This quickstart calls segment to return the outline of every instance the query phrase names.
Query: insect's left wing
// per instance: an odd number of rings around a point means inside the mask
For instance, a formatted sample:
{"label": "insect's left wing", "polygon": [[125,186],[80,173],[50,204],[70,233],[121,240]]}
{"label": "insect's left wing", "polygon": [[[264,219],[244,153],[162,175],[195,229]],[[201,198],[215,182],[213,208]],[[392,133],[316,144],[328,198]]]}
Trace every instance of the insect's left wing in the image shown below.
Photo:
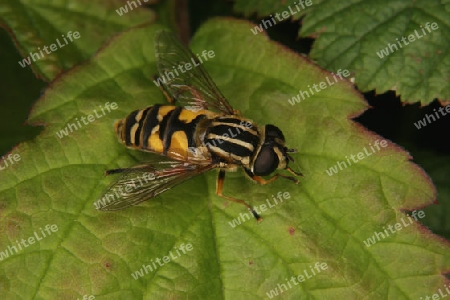
{"label": "insect's left wing", "polygon": [[203,165],[191,164],[183,162],[169,161],[162,161],[155,164],[142,165],[124,170],[121,170],[122,177],[108,189],[108,190],[95,204],[96,208],[103,211],[111,211],[118,210],[133,206],[152,198],[189,179],[215,168],[214,164]]}
{"label": "insect's left wing", "polygon": [[[192,107],[196,109],[203,109],[221,113],[231,115],[236,113],[217,87],[197,57],[186,47],[169,31],[163,30],[157,33],[155,44],[156,61],[160,77],[164,77],[165,80],[161,81],[166,91],[177,101],[183,106]],[[192,68],[187,70],[187,64]]]}

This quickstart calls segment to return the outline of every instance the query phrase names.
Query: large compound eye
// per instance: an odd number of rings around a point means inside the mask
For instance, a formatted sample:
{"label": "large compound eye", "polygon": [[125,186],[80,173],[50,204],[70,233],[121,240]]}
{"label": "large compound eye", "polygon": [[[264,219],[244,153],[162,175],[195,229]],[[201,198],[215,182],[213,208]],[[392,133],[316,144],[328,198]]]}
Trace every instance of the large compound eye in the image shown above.
{"label": "large compound eye", "polygon": [[284,142],[285,140],[285,138],[281,130],[277,127],[273,125],[269,124],[268,124],[265,126],[266,138],[278,138]]}
{"label": "large compound eye", "polygon": [[278,156],[277,156],[272,147],[264,146],[261,150],[258,155],[255,161],[253,170],[255,175],[261,176],[265,176],[270,174],[275,170],[277,169],[279,162]]}

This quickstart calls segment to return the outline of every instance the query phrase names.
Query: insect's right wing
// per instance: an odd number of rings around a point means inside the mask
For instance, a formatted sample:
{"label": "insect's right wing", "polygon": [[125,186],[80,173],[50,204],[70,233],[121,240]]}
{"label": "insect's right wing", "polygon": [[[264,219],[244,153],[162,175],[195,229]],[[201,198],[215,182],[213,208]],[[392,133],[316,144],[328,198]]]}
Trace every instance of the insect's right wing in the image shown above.
{"label": "insect's right wing", "polygon": [[[110,187],[104,195],[95,204],[96,208],[103,211],[115,211],[133,206],[152,198],[189,179],[215,168],[216,166],[211,164],[200,165],[166,160],[153,164],[144,164],[134,167],[126,169],[118,169],[123,176]],[[119,173],[114,171],[109,174]]]}
{"label": "insect's right wing", "polygon": [[[231,115],[236,113],[217,87],[197,57],[186,47],[169,31],[163,30],[157,33],[155,45],[156,61],[159,72],[159,76],[164,76],[163,86],[170,95],[183,106],[192,107],[195,109],[204,109],[219,113]],[[191,65],[192,69],[182,71],[182,69],[188,63]],[[168,78],[169,74],[176,78]]]}

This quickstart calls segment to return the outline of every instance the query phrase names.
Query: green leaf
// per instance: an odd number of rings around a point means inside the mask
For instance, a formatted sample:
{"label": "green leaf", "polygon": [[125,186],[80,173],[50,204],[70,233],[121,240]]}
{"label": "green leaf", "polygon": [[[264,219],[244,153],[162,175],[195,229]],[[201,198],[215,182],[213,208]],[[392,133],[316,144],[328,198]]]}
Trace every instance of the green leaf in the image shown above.
{"label": "green leaf", "polygon": [[[379,94],[394,89],[404,102],[420,102],[427,105],[435,98],[444,100],[450,98],[450,88],[449,84],[450,62],[449,48],[450,42],[450,22],[448,17],[450,12],[450,6],[438,1],[366,1],[362,2],[353,0],[330,5],[324,2],[314,6],[314,10],[305,18],[304,25],[301,29],[301,36],[319,35],[310,54],[321,66],[331,70],[346,68],[354,72],[357,86],[361,91],[376,90]],[[425,27],[427,23],[431,24],[436,23],[438,29],[428,31]],[[421,30],[424,26],[425,33]]]}
{"label": "green leaf", "polygon": [[[415,150],[414,159],[429,175],[432,178],[437,190],[438,197],[436,202],[424,209],[424,212],[430,217],[423,219],[423,223],[433,231],[447,239],[450,239],[450,220],[448,216],[450,213],[450,170],[448,167],[450,164],[450,158],[431,151],[423,151]],[[408,149],[414,149],[414,145],[408,145]]]}
{"label": "green leaf", "polygon": [[[0,24],[9,31],[24,59],[28,58],[35,74],[45,80],[50,81],[63,71],[90,57],[114,34],[135,25],[155,19],[153,12],[143,7],[127,6],[126,2],[119,0],[104,1],[100,0],[85,1],[77,0],[68,2],[61,0],[54,1],[40,0],[26,0],[22,1],[4,0],[0,5]],[[74,37],[70,40],[68,36],[69,31],[79,33],[79,38]],[[20,61],[28,68],[30,64]],[[19,62],[17,67],[21,68]]]}
{"label": "green leaf", "polygon": [[[6,298],[71,299],[87,295],[112,299],[262,299],[283,283],[288,287],[283,293],[290,299],[359,299],[411,299],[433,294],[448,282],[442,274],[450,268],[449,246],[415,221],[398,232],[368,247],[363,243],[375,233],[408,217],[400,210],[411,210],[428,205],[435,197],[434,187],[422,170],[410,162],[408,154],[393,143],[331,176],[325,171],[337,163],[368,148],[381,138],[356,125],[350,118],[367,109],[367,105],[349,82],[340,80],[294,105],[287,102],[296,94],[333,77],[304,58],[269,40],[266,36],[249,34],[250,24],[228,19],[214,19],[203,25],[192,42],[193,53],[214,50],[216,56],[204,65],[231,104],[259,124],[274,123],[284,131],[288,147],[298,148],[292,167],[305,174],[298,186],[282,178],[262,187],[245,180],[242,172],[227,174],[224,193],[259,207],[269,201],[272,206],[261,213],[265,221],[259,224],[251,219],[234,228],[229,224],[248,213],[243,206],[215,196],[215,171],[202,175],[136,207],[112,213],[103,213],[95,210],[93,205],[113,178],[103,178],[104,169],[126,167],[156,156],[127,149],[117,141],[113,131],[113,120],[124,117],[133,110],[165,100],[151,78],[156,73],[153,38],[157,27],[151,25],[131,30],[117,37],[87,63],[71,70],[56,80],[40,100],[31,114],[31,122],[46,122],[46,128],[35,141],[21,144],[12,154],[20,154],[21,160],[0,173],[0,211],[1,217],[0,251],[52,224],[58,225],[58,231],[38,242],[0,261],[0,286]],[[106,102],[116,102],[119,107],[60,139],[56,136],[56,132],[104,107]],[[178,250],[182,243],[192,245],[192,249],[135,280],[131,274]],[[287,286],[286,279],[309,272],[316,263],[326,263],[326,269],[297,285]],[[288,192],[290,197],[275,205],[273,197]],[[248,43],[256,50],[248,51]]]}
{"label": "green leaf", "polygon": [[[366,1],[348,0],[330,5],[329,1],[313,0],[313,5],[304,9],[298,6],[299,1],[289,0],[284,2],[276,1],[252,1],[236,0],[235,9],[246,14],[255,12],[265,17],[266,27],[279,21],[274,15],[286,11],[295,20],[306,14],[299,35],[303,37],[317,37],[310,55],[321,66],[332,71],[346,68],[354,74],[357,87],[363,91],[376,90],[379,94],[394,89],[401,97],[402,101],[411,103],[419,101],[424,104],[428,104],[435,98],[446,100],[450,98],[450,53],[449,49],[450,41],[450,5],[440,0],[398,1]],[[429,27],[435,23],[434,27]]]}

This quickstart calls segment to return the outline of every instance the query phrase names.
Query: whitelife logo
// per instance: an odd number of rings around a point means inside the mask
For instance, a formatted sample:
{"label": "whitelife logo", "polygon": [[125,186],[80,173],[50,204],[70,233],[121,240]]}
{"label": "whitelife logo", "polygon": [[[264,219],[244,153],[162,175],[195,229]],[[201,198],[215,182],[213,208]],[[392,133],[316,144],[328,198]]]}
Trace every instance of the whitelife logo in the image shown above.
{"label": "whitelife logo", "polygon": [[[33,244],[37,241],[39,241],[46,237],[51,235],[53,233],[58,231],[58,228],[56,224],[51,225],[47,224],[44,229],[40,228],[40,236],[38,232],[34,232],[34,235],[25,240],[26,239],[21,239],[21,241],[16,240],[16,246],[8,246],[8,247],[5,251],[1,252],[0,253],[0,261],[7,258],[11,255],[16,254],[24,248],[28,247]],[[46,230],[47,234],[43,231]],[[13,253],[13,249],[14,251],[16,253]],[[22,247],[23,244],[23,248]]]}
{"label": "whitelife logo", "polygon": [[[395,224],[393,225],[395,226],[389,225],[387,230],[383,225],[384,232],[374,232],[374,235],[370,238],[369,238],[365,241],[363,241],[367,248],[368,247],[369,247],[382,239],[384,239],[389,236],[388,228],[392,234],[393,234],[402,229],[402,227],[406,227],[412,224],[413,223],[413,219],[409,216],[406,217],[409,219],[409,223],[405,223],[404,218],[401,219],[401,223],[399,222]],[[416,221],[419,219],[417,217],[421,218],[425,217],[425,212],[423,211],[419,211],[418,213],[415,209],[411,214]]]}
{"label": "whitelife logo", "polygon": [[[95,296],[93,295],[84,295],[82,299],[81,300],[93,300],[95,299]],[[77,298],[77,300],[80,300],[80,299],[81,298]]]}
{"label": "whitelife logo", "polygon": [[308,84],[308,88],[311,94],[310,94],[306,91],[304,91],[300,90],[298,94],[290,99],[288,99],[288,101],[292,106],[296,104],[296,103],[300,103],[301,101],[314,95],[314,89],[316,93],[317,93],[325,89],[330,86],[334,85],[339,80],[336,78],[336,74],[342,81],[343,77],[347,77],[351,75],[349,71],[345,69],[342,72],[340,68],[335,75],[333,73],[334,82],[330,80],[329,80],[328,76],[325,78],[327,82],[323,81],[318,84],[314,83],[312,87]]}
{"label": "whitelife logo", "polygon": [[420,300],[437,300],[442,299],[450,295],[450,284],[446,285],[444,285],[444,286],[446,293],[444,294],[442,289],[440,287],[438,290],[439,294],[436,293],[430,296],[425,296],[425,298],[421,297],[420,296]]}
{"label": "whitelife logo", "polygon": [[[178,65],[177,67],[173,66],[173,71],[175,72],[176,76],[180,76],[177,70],[177,68],[180,72],[185,73],[190,70],[193,68],[191,67],[196,67],[200,66],[203,62],[199,54],[196,54],[198,59],[198,63],[194,58],[191,58],[192,64],[188,62],[187,63],[183,62],[183,63]],[[158,88],[161,84],[165,84],[169,82],[175,78],[174,72],[170,71],[166,71],[165,70],[164,75],[160,74],[160,77],[153,81]],[[201,56],[205,59],[203,60],[207,61],[209,56],[210,59],[215,57],[215,54],[213,50],[208,50],[210,51],[203,50],[202,54]],[[186,69],[183,69],[183,65],[184,67]]]}
{"label": "whitelife logo", "polygon": [[[369,152],[366,147],[363,148],[364,152],[360,152],[356,155],[351,154],[349,159],[347,155],[345,157],[350,167],[352,163],[352,161],[356,163],[369,156],[370,156],[377,151],[381,151],[380,144],[384,149],[388,145],[386,140],[381,140],[383,141],[376,140],[373,147],[371,143],[369,145],[372,152]],[[328,175],[331,176],[338,173],[340,168],[340,170],[342,170],[348,167],[346,163],[343,161],[338,161],[336,165],[332,167],[331,167],[327,170],[325,170]],[[375,146],[377,150],[374,149]]]}
{"label": "whitelife logo", "polygon": [[[9,166],[13,165],[16,161],[17,162],[21,160],[21,158],[19,154],[13,154],[15,155],[9,154],[7,158],[4,157],[4,155],[1,159],[3,160],[4,167],[3,168],[1,160],[0,162],[0,170],[4,170],[5,169]],[[9,164],[8,162],[9,160]]]}
{"label": "whitelife logo", "polygon": [[[289,11],[284,11],[280,14],[281,13],[275,13],[275,18],[280,22],[287,19],[292,16],[299,12],[303,9],[305,9],[305,5],[306,3],[306,7],[312,5],[312,1],[311,0],[307,0],[305,1],[301,0],[297,2],[293,2],[297,10],[296,11],[292,10],[291,6],[288,6]],[[260,25],[250,29],[254,35],[264,31],[263,28],[263,25],[266,30],[270,27],[274,26],[277,23],[272,15],[270,15],[272,22],[270,20],[263,20]],[[301,8],[299,6],[300,4]]]}
{"label": "whitelife logo", "polygon": [[[322,263],[316,262],[314,266],[314,269],[310,264],[310,271],[312,272],[308,272],[308,270],[304,270],[304,272],[305,276],[301,275],[296,276],[298,277],[293,276],[289,279],[286,278],[286,284],[278,284],[276,288],[271,290],[265,294],[271,299],[279,295],[293,287],[291,284],[291,282],[296,285],[300,284],[300,283],[305,281],[307,279],[311,278],[316,275],[323,271],[328,269],[328,265],[326,263]],[[297,278],[298,282],[296,280]],[[289,288],[287,286],[288,284]],[[317,274],[316,273],[317,270]]]}
{"label": "whitelife logo", "polygon": [[[62,44],[59,40],[59,38],[56,39],[57,45],[56,44],[52,44],[48,47],[49,46],[44,46],[42,51],[40,47],[38,49],[39,53],[36,53],[30,52],[28,57],[18,62],[22,68],[26,67],[26,66],[31,64],[31,59],[32,59],[34,63],[35,61],[41,59],[45,56],[43,52],[43,50],[44,50],[46,54],[50,54],[55,51],[69,44],[64,35],[62,35],[65,44]],[[72,31],[67,32],[67,37],[72,43],[73,39],[77,39],[81,37],[78,31],[75,31],[72,35]],[[47,49],[50,48],[50,51]],[[58,44],[59,48],[57,46]]]}
{"label": "whitelife logo", "polygon": [[[137,0],[135,1],[127,1],[127,5],[125,5],[121,7],[117,10],[116,9],[116,13],[120,16],[124,15],[124,14],[128,13],[128,6],[130,9],[130,11],[134,9],[135,8],[138,8],[138,6],[142,6],[143,4],[141,1],[145,3],[149,1],[150,0]],[[134,8],[132,7],[133,4]]]}
{"label": "whitelife logo", "polygon": [[[238,143],[241,141],[233,138],[238,136],[243,132],[244,132],[248,129],[252,128],[252,124],[244,120],[242,120],[239,125],[236,124],[233,131],[230,127],[228,130],[228,133],[224,133],[221,135],[212,134],[210,133],[206,139],[211,140],[211,142],[202,142],[202,146],[209,148],[217,148],[217,143],[221,144],[224,142],[231,142]],[[195,157],[204,157],[203,152],[197,147],[188,147],[188,151],[192,153]]]}
{"label": "whitelife logo", "polygon": [[[97,200],[94,204],[96,209],[100,209],[111,203],[120,199],[125,195],[138,188],[144,185],[141,178],[147,183],[152,180],[156,179],[155,173],[145,172],[142,177],[138,176],[135,178],[128,180],[125,188],[123,190],[121,186],[118,186],[118,190],[114,189],[106,194],[100,199]],[[136,185],[135,180],[138,181],[140,185]],[[119,193],[117,193],[120,192],[120,196]]]}
{"label": "whitelife logo", "polygon": [[[424,118],[413,124],[415,125],[417,129],[421,129],[423,127],[427,126],[427,121],[429,125],[432,122],[436,121],[436,118],[431,114],[426,114]],[[448,112],[449,114],[450,112],[450,105],[448,105],[444,107],[441,107],[438,109],[442,116],[446,116]],[[435,108],[433,110],[438,120],[440,117]],[[443,111],[445,110],[446,112]]]}
{"label": "whitelife logo", "polygon": [[[142,265],[141,269],[131,274],[136,281],[139,277],[143,277],[144,275],[149,273],[148,270],[151,272],[158,269],[158,265],[160,266],[161,267],[168,263],[172,260],[178,259],[181,255],[180,251],[179,250],[183,252],[183,254],[186,254],[186,251],[192,251],[193,249],[192,244],[189,243],[185,245],[184,243],[179,246],[180,247],[175,247],[175,250],[178,255],[174,256],[171,250],[168,255],[163,257],[162,259],[160,258],[156,258],[156,263],[152,259],[151,261],[152,265]],[[157,262],[159,264],[157,265],[156,264]],[[163,261],[161,264],[161,260]]]}
{"label": "whitelife logo", "polygon": [[[413,34],[408,35],[408,38],[409,42],[407,42],[405,37],[400,38],[405,46],[412,42],[416,40],[416,36],[418,40],[419,39],[427,35],[427,34],[423,27],[421,26],[420,26],[424,35],[420,35],[417,31],[417,30],[418,29],[414,30],[415,35]],[[388,47],[385,48],[378,52],[377,51],[377,55],[381,58],[388,56],[395,51],[399,49],[395,43],[393,44],[388,43]],[[433,22],[434,23],[427,22],[425,25],[425,27],[429,33],[431,32],[430,28],[430,26],[432,30],[435,30],[439,28],[437,23]],[[398,46],[402,49],[402,45],[398,39],[399,38],[396,38]]]}
{"label": "whitelife logo", "polygon": [[[290,196],[291,197],[289,192],[279,192],[277,193],[277,197],[276,199],[274,195],[272,195],[273,202],[274,201],[272,206],[272,204],[267,197],[266,201],[267,205],[266,204],[262,204],[258,206],[254,206],[253,209],[255,211],[259,214],[261,214],[261,212],[265,212],[268,208],[272,208],[279,204],[283,202],[283,200],[290,199]],[[247,213],[244,214],[240,213],[240,216],[228,222],[231,227],[234,228],[239,225],[249,220],[254,217],[251,214]],[[278,197],[279,203],[277,200]]]}
{"label": "whitelife logo", "polygon": [[[82,128],[82,125],[78,119],[79,118],[75,118],[76,122],[78,126],[74,123],[68,123],[65,128],[61,129],[58,133],[57,131],[56,134],[61,140],[64,136],[69,136],[69,129],[71,133],[72,131],[73,133],[73,128],[76,130]],[[98,119],[107,114],[106,113],[101,105],[100,107],[103,114],[104,115],[101,115],[97,114],[97,110],[93,110],[94,114],[88,114],[87,118],[83,116],[81,117],[81,121],[86,125],[96,120],[96,116]],[[108,101],[105,105],[106,110],[111,113],[111,109],[114,110],[118,108],[117,103],[113,102],[110,105]]]}

